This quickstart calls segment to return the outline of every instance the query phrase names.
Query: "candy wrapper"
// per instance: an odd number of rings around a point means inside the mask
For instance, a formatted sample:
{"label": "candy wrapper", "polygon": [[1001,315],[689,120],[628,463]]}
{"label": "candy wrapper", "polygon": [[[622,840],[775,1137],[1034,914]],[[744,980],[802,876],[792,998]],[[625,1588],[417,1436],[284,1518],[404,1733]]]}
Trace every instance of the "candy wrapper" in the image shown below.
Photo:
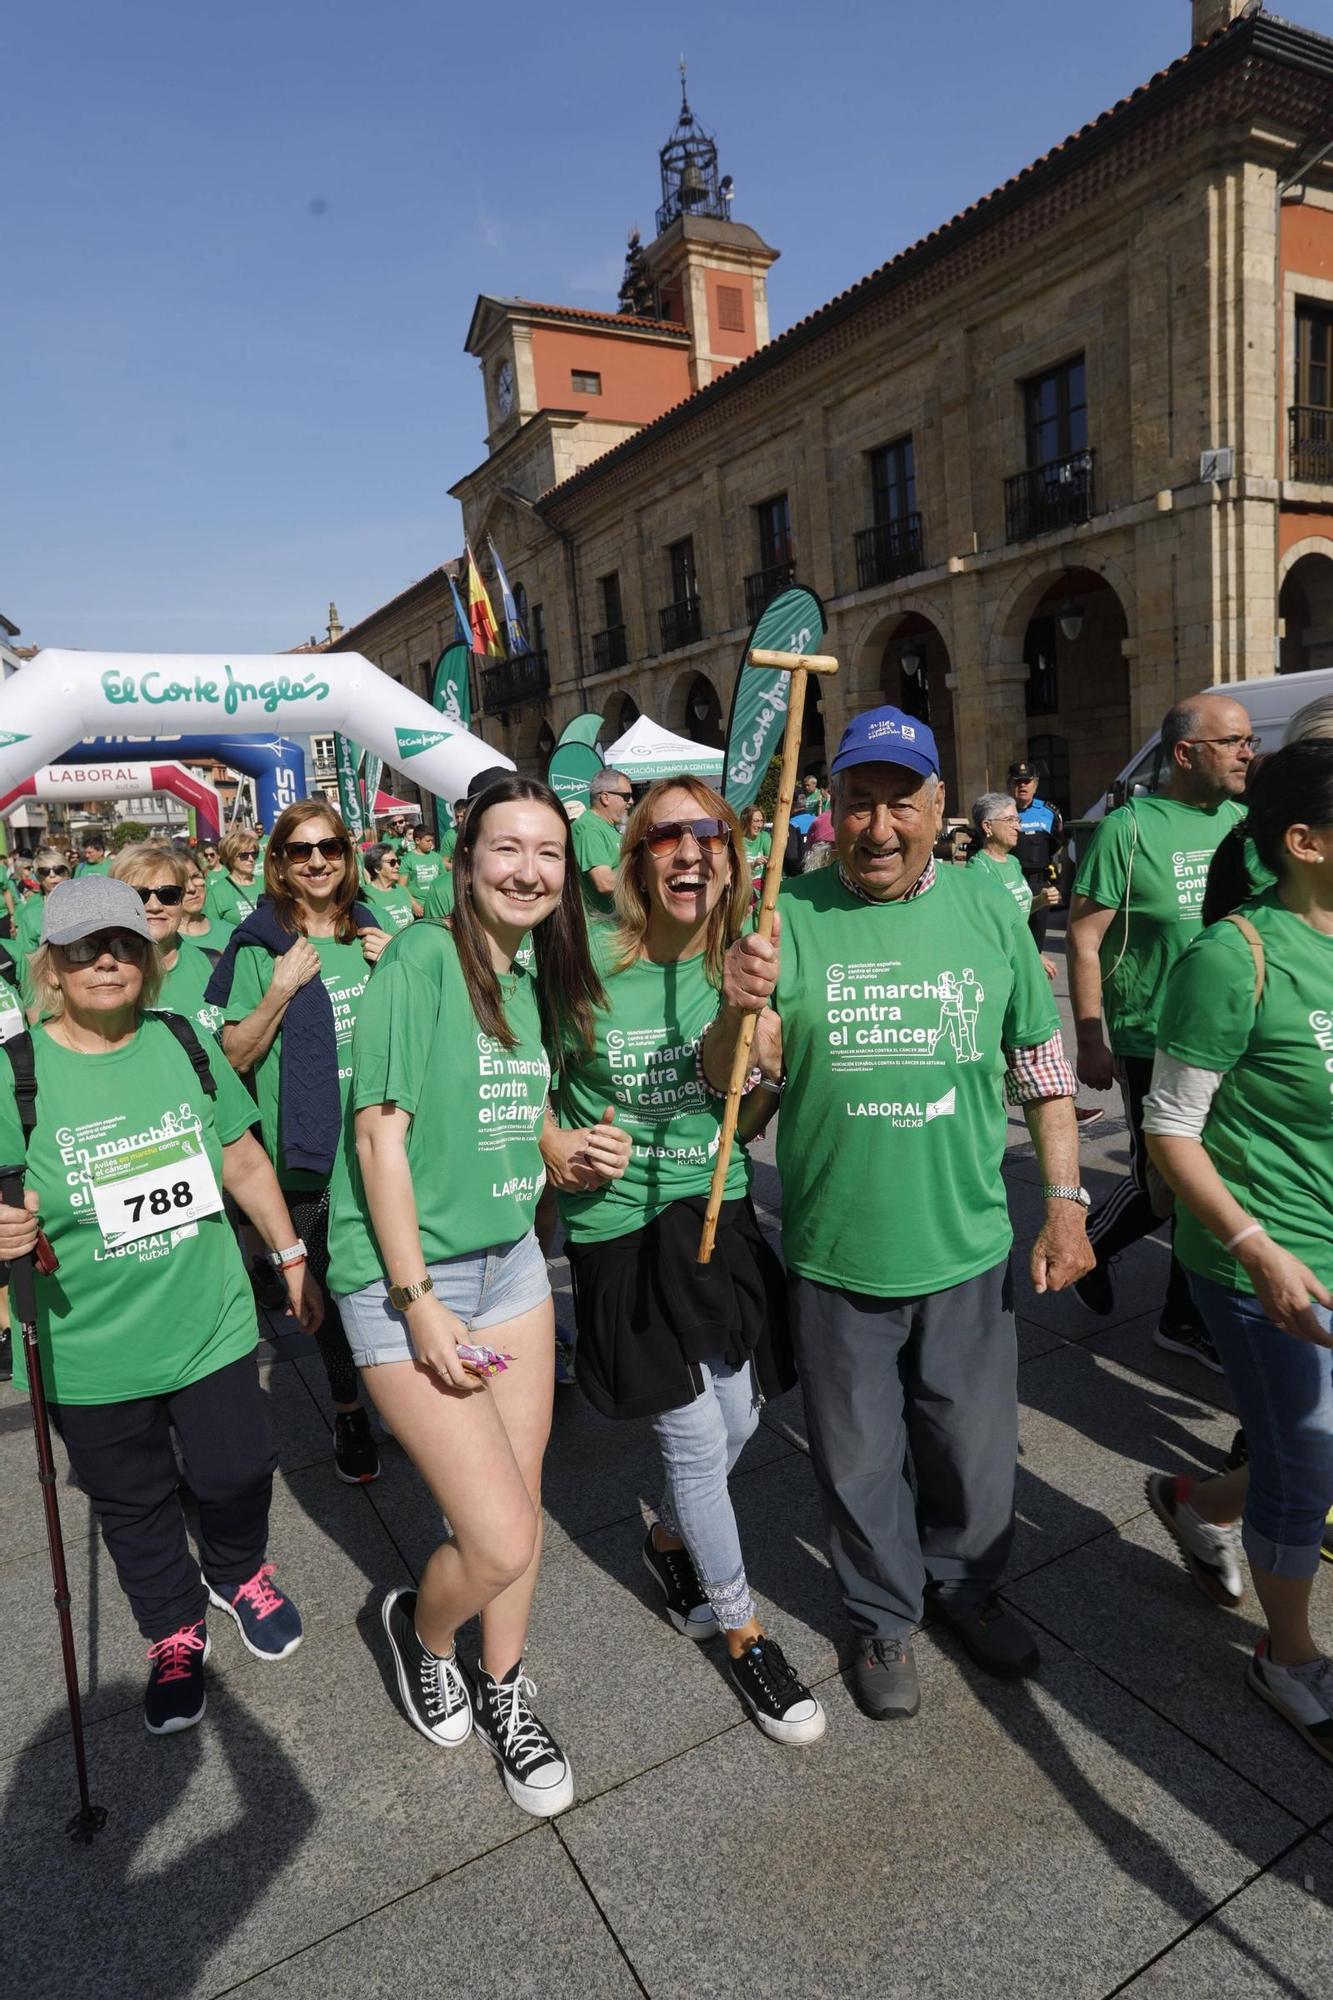
{"label": "candy wrapper", "polygon": [[490,1377],[506,1371],[508,1363],[513,1360],[512,1356],[500,1352],[484,1344],[460,1343],[457,1349],[460,1359],[477,1374]]}

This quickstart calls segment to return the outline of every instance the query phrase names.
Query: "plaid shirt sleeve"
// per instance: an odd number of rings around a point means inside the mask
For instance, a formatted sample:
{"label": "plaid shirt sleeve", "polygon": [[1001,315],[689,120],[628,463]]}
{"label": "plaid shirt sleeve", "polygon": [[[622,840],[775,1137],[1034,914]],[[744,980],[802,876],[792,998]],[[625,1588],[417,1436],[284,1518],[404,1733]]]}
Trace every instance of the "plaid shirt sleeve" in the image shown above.
{"label": "plaid shirt sleeve", "polygon": [[1064,1051],[1062,1035],[1059,1030],[1043,1044],[1023,1049],[1003,1051],[1006,1064],[1005,1093],[1009,1103],[1018,1106],[1044,1100],[1078,1095],[1076,1077]]}

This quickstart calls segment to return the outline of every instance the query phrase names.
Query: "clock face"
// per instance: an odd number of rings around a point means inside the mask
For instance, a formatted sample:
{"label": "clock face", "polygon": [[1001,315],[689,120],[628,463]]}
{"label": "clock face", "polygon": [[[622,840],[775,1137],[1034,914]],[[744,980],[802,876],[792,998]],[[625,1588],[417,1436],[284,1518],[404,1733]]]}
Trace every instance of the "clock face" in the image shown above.
{"label": "clock face", "polygon": [[515,386],[513,365],[508,359],[500,364],[495,380],[497,402],[501,418],[507,418],[513,409]]}

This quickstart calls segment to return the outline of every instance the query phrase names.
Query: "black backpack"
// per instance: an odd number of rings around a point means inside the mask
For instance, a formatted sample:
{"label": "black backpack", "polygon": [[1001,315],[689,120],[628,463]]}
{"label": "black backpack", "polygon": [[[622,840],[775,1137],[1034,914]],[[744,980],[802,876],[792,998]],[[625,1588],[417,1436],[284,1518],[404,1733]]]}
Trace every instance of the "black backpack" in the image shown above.
{"label": "black backpack", "polygon": [[[36,1124],[37,1110],[37,1089],[34,1048],[31,1034],[26,1032],[4,1043],[3,1049],[13,1069],[16,1101],[26,1149]],[[171,1012],[160,1012],[147,1017],[158,1020],[170,1031],[187,1055],[203,1090],[209,1097],[216,1097],[217,1087],[207,1054],[192,1024],[187,1018]]]}

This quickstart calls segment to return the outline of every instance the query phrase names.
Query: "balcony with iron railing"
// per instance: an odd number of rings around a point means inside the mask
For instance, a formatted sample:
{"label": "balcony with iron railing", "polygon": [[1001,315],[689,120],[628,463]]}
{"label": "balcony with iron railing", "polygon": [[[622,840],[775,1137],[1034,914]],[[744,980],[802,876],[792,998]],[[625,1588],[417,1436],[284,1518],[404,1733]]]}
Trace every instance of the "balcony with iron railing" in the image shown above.
{"label": "balcony with iron railing", "polygon": [[517,706],[527,701],[544,698],[550,691],[548,657],[545,650],[530,652],[498,661],[480,673],[483,712],[493,714]]}
{"label": "balcony with iron railing", "polygon": [[667,653],[699,641],[702,636],[701,603],[697,597],[675,602],[659,609],[659,622],[662,653]]}
{"label": "balcony with iron railing", "polygon": [[628,663],[628,653],[626,627],[623,623],[593,634],[591,644],[594,673],[602,673],[622,668]]}
{"label": "balcony with iron railing", "polygon": [[744,589],[747,620],[752,623],[757,620],[768,602],[775,594],[795,581],[796,564],[793,558],[744,576]]}
{"label": "balcony with iron railing", "polygon": [[924,567],[921,519],[919,512],[910,512],[894,520],[877,523],[855,534],[855,547],[858,589],[865,590],[912,573]]}
{"label": "balcony with iron railing", "polygon": [[1017,542],[1086,522],[1095,512],[1094,468],[1095,452],[1089,447],[1078,452],[1030,469],[1005,479],[1004,485],[1006,541]]}
{"label": "balcony with iron railing", "polygon": [[1289,476],[1292,480],[1320,484],[1333,483],[1333,409],[1295,404],[1289,411]]}

